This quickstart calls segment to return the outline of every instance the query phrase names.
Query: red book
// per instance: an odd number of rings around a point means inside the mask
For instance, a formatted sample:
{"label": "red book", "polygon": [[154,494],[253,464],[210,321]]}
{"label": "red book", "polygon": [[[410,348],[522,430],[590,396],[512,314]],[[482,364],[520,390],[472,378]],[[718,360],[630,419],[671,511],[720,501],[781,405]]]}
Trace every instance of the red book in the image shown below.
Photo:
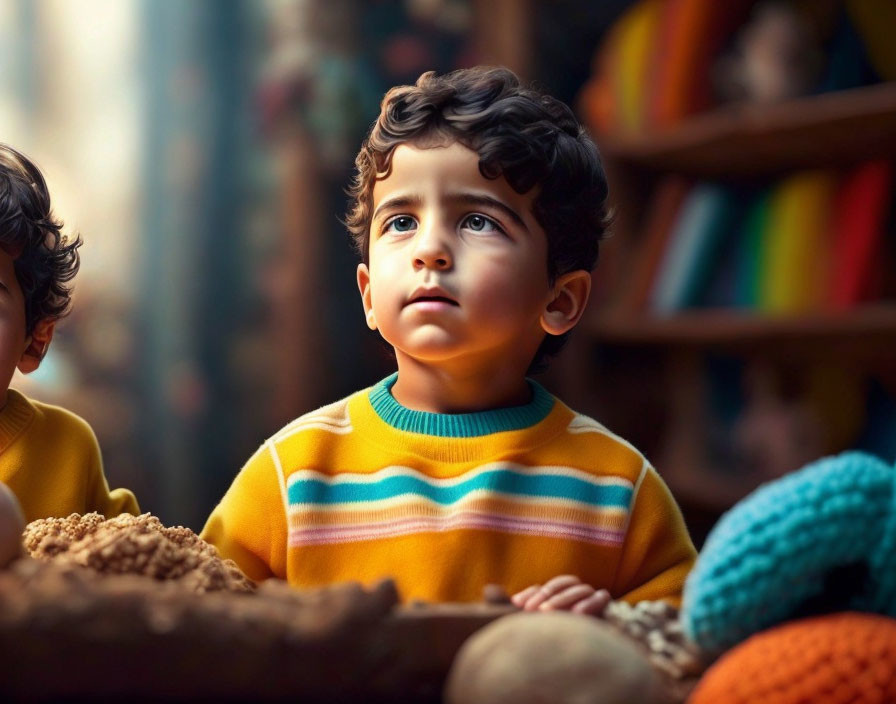
{"label": "red book", "polygon": [[875,260],[880,252],[880,246],[893,188],[893,166],[887,161],[875,161],[862,164],[847,174],[837,194],[834,210],[833,263],[829,300],[832,310],[843,310],[872,297],[875,277]]}

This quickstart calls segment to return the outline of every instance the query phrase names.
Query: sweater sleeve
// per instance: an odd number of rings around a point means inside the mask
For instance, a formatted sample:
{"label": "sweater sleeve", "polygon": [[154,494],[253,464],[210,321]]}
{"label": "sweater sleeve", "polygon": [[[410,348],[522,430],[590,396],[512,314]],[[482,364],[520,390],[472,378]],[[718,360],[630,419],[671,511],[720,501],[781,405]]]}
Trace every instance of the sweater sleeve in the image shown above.
{"label": "sweater sleeve", "polygon": [[679,607],[685,578],[696,560],[696,551],[688,533],[680,510],[667,486],[653,468],[646,464],[637,486],[622,554],[614,581],[613,595],[632,603],[644,600],[666,600]]}
{"label": "sweater sleeve", "polygon": [[286,578],[287,525],[281,473],[276,463],[276,450],[270,442],[260,448],[247,462],[208,519],[201,533],[202,538],[216,547],[222,558],[232,559],[251,579],[259,581],[272,577]]}

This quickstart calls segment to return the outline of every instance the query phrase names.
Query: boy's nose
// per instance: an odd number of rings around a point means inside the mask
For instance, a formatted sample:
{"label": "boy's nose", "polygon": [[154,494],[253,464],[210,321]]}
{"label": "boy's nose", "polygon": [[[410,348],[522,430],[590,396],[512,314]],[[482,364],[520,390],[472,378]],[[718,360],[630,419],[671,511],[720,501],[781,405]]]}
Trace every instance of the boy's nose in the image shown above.
{"label": "boy's nose", "polygon": [[440,270],[446,270],[451,268],[453,261],[450,248],[443,234],[438,227],[421,229],[413,253],[413,264],[415,269],[430,268]]}

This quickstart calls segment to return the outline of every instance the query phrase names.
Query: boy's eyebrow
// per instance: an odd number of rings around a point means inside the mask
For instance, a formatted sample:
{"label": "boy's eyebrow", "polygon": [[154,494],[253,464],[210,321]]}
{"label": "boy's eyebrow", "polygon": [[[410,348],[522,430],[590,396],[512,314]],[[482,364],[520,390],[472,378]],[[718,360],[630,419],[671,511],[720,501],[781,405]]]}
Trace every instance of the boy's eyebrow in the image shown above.
{"label": "boy's eyebrow", "polygon": [[528,228],[518,213],[500,200],[489,195],[472,193],[460,193],[456,194],[449,194],[446,199],[468,205],[490,206],[500,211],[513,221],[517,226],[528,232]]}
{"label": "boy's eyebrow", "polygon": [[[528,232],[528,228],[518,213],[500,200],[491,196],[483,194],[461,192],[446,195],[446,200],[467,205],[492,207],[502,212],[519,227]],[[422,197],[413,196],[398,196],[385,200],[378,206],[371,219],[375,221],[381,211],[389,209],[398,209],[408,207],[419,207],[422,203]]]}
{"label": "boy's eyebrow", "polygon": [[419,207],[422,203],[422,199],[418,196],[397,196],[385,200],[377,207],[371,218],[372,221],[376,220],[381,211],[389,209],[397,209],[409,207]]}

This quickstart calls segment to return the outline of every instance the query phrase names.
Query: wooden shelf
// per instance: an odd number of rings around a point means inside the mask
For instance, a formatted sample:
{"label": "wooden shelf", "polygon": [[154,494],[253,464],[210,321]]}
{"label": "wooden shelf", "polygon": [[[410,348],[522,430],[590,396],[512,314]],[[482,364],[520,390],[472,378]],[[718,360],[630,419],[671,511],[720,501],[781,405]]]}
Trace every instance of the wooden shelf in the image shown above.
{"label": "wooden shelf", "polygon": [[763,315],[752,312],[726,309],[712,309],[685,312],[669,317],[624,317],[620,315],[599,314],[590,320],[583,321],[586,330],[601,343],[644,345],[723,347],[750,345],[777,345],[789,343],[811,346],[827,343],[880,346],[888,342],[896,346],[896,303],[868,305],[841,313],[794,315]]}
{"label": "wooden shelf", "polygon": [[650,134],[599,134],[597,141],[606,158],[619,164],[709,178],[755,177],[798,168],[829,167],[877,157],[896,156],[896,81],[872,86],[802,98],[767,106],[753,105],[731,106],[697,116],[668,130]]}

